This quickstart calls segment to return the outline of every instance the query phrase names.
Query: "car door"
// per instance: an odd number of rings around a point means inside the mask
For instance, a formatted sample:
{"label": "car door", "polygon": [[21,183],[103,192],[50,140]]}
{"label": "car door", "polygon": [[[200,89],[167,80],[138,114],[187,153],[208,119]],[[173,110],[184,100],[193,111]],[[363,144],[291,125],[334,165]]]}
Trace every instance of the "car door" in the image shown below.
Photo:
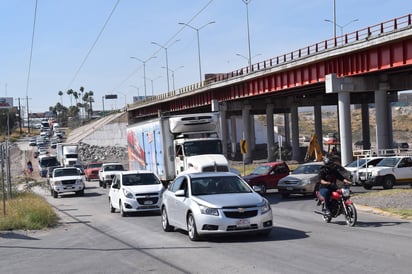
{"label": "car door", "polygon": [[402,183],[411,182],[412,180],[412,158],[408,157],[404,157],[406,158],[402,158],[399,163],[397,168],[394,169],[396,174],[395,175],[396,179],[398,183]]}
{"label": "car door", "polygon": [[271,170],[269,174],[269,187],[272,188],[277,188],[278,182],[280,179],[288,175],[288,172],[285,166],[283,165],[275,165]]}
{"label": "car door", "polygon": [[115,176],[115,177],[110,187],[110,199],[113,207],[119,209],[119,199],[121,199],[120,195],[121,187],[121,181],[119,176]]}

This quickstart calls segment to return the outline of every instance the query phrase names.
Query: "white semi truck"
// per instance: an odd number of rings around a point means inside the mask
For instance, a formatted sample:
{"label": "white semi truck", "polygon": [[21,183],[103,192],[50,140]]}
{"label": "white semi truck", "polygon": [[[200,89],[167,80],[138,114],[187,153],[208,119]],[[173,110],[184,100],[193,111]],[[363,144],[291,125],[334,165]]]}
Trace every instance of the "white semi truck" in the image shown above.
{"label": "white semi truck", "polygon": [[220,118],[217,112],[210,113],[192,114],[165,117],[161,117],[151,120],[138,123],[128,126],[127,131],[128,154],[129,166],[129,170],[148,170],[153,172],[158,175],[161,180],[167,182],[172,180],[180,173],[186,171],[202,172],[203,171],[229,171],[228,161],[222,153],[222,143],[220,137]]}
{"label": "white semi truck", "polygon": [[56,147],[56,151],[57,159],[61,166],[66,167],[73,166],[77,164],[79,164],[78,153],[79,146],[75,143],[58,143]]}

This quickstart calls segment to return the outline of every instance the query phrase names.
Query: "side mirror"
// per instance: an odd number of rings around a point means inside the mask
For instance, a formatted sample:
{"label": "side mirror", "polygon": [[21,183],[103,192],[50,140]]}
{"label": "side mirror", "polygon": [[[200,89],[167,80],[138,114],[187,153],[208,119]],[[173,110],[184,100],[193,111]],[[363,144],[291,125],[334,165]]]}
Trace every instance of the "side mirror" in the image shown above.
{"label": "side mirror", "polygon": [[179,191],[178,189],[175,193],[175,196],[180,197],[184,197],[185,195],[185,190],[181,189]]}
{"label": "side mirror", "polygon": [[261,193],[262,192],[262,188],[260,186],[256,185],[255,185],[252,187],[255,192],[257,192]]}

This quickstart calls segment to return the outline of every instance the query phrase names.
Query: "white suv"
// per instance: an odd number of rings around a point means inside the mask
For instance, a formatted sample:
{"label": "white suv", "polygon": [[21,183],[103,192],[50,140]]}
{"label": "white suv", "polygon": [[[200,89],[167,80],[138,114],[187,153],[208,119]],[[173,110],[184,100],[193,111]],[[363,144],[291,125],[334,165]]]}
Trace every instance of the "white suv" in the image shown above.
{"label": "white suv", "polygon": [[126,171],[115,175],[109,191],[109,202],[110,212],[113,213],[117,210],[119,210],[122,217],[127,216],[127,214],[131,212],[148,211],[160,211],[160,209],[164,187],[161,181],[154,173],[147,171],[135,171]]}
{"label": "white suv", "polygon": [[107,186],[111,187],[110,186],[115,175],[125,171],[124,166],[120,163],[103,163],[98,173],[99,179],[99,186],[106,188]]}
{"label": "white suv", "polygon": [[408,184],[412,184],[412,158],[409,156],[395,156],[391,157],[387,157],[382,159],[376,166],[368,168],[360,169],[358,173],[359,179],[362,183],[365,189],[370,189],[374,186],[383,186],[384,189],[391,189],[395,185]]}

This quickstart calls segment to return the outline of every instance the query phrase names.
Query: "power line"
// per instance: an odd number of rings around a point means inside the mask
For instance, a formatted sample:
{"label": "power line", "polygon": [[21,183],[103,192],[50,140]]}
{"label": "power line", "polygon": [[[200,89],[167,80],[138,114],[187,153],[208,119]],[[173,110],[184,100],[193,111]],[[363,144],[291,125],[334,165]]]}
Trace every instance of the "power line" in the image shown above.
{"label": "power line", "polygon": [[28,95],[29,85],[31,70],[32,59],[34,43],[35,31],[36,22],[37,12],[37,0],[35,2],[34,16],[32,34],[31,47],[30,52],[29,63],[27,79],[26,84],[26,98]]}
{"label": "power line", "polygon": [[105,22],[100,31],[94,42],[86,55],[78,69],[73,77],[69,83],[66,89],[69,89],[77,77],[80,71],[83,67],[87,60],[97,43],[106,27],[115,11],[120,1],[121,0],[118,0],[115,4],[113,8]]}

